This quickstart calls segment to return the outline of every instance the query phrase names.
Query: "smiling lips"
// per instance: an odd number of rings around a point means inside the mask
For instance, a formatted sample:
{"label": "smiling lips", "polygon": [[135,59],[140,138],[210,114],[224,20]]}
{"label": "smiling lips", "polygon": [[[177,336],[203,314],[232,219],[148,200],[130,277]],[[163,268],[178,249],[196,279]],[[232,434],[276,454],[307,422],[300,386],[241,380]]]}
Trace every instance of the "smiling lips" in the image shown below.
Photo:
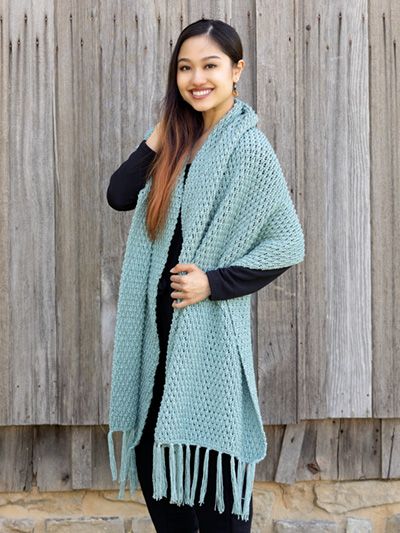
{"label": "smiling lips", "polygon": [[206,97],[211,93],[213,89],[206,89],[204,90],[198,90],[190,91],[192,95],[195,99],[201,99]]}

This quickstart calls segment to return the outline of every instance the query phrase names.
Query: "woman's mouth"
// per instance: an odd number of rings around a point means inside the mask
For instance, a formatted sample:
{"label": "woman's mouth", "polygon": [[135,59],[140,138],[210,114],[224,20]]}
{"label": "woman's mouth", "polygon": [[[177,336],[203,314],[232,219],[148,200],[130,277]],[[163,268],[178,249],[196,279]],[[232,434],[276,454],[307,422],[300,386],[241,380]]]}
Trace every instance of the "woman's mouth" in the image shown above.
{"label": "woman's mouth", "polygon": [[206,89],[204,90],[196,90],[190,91],[190,92],[195,99],[201,99],[205,98],[211,93],[213,89]]}

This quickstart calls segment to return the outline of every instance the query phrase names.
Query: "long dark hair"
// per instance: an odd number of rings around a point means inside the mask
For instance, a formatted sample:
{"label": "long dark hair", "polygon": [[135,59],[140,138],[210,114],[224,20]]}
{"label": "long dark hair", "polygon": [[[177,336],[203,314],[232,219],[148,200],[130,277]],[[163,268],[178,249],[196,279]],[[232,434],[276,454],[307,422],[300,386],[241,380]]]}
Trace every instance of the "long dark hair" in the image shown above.
{"label": "long dark hair", "polygon": [[152,175],[153,181],[149,193],[146,217],[146,224],[149,236],[153,241],[162,229],[166,221],[171,195],[177,179],[188,156],[203,132],[204,124],[202,113],[195,110],[182,98],[177,85],[177,60],[180,49],[184,41],[191,37],[206,34],[217,44],[221,51],[230,57],[232,66],[242,59],[243,53],[242,45],[239,35],[233,27],[221,20],[207,19],[201,19],[186,26],[179,35],[172,54],[169,65],[166,93],[160,104],[160,148],[151,165],[147,174],[147,179]]}

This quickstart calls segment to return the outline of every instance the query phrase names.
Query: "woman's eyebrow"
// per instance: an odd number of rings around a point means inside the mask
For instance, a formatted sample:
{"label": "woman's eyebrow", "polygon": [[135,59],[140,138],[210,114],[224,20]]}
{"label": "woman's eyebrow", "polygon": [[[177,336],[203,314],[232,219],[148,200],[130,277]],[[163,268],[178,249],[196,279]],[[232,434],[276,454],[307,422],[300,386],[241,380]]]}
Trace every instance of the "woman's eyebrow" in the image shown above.
{"label": "woman's eyebrow", "polygon": [[[216,55],[212,55],[210,56],[204,57],[200,60],[202,61],[213,58],[216,58],[221,59],[221,57]],[[181,58],[178,60],[178,64],[181,61],[186,61],[191,62],[190,59],[186,58]]]}

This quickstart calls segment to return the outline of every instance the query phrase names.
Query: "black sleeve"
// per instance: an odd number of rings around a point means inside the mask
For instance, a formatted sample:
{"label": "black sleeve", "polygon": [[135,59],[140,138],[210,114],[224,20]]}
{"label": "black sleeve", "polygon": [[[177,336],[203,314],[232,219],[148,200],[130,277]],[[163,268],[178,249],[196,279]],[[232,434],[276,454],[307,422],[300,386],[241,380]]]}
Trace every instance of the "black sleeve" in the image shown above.
{"label": "black sleeve", "polygon": [[237,266],[233,266],[207,271],[205,272],[208,278],[211,291],[209,298],[211,300],[217,300],[228,299],[245,295],[255,292],[273,281],[291,267],[289,266],[276,269],[263,270]]}
{"label": "black sleeve", "polygon": [[144,187],[146,182],[145,178],[148,167],[157,153],[151,149],[144,139],[137,148],[121,166],[112,174],[107,190],[107,203],[114,209],[118,211],[126,211],[135,209],[139,192]]}

